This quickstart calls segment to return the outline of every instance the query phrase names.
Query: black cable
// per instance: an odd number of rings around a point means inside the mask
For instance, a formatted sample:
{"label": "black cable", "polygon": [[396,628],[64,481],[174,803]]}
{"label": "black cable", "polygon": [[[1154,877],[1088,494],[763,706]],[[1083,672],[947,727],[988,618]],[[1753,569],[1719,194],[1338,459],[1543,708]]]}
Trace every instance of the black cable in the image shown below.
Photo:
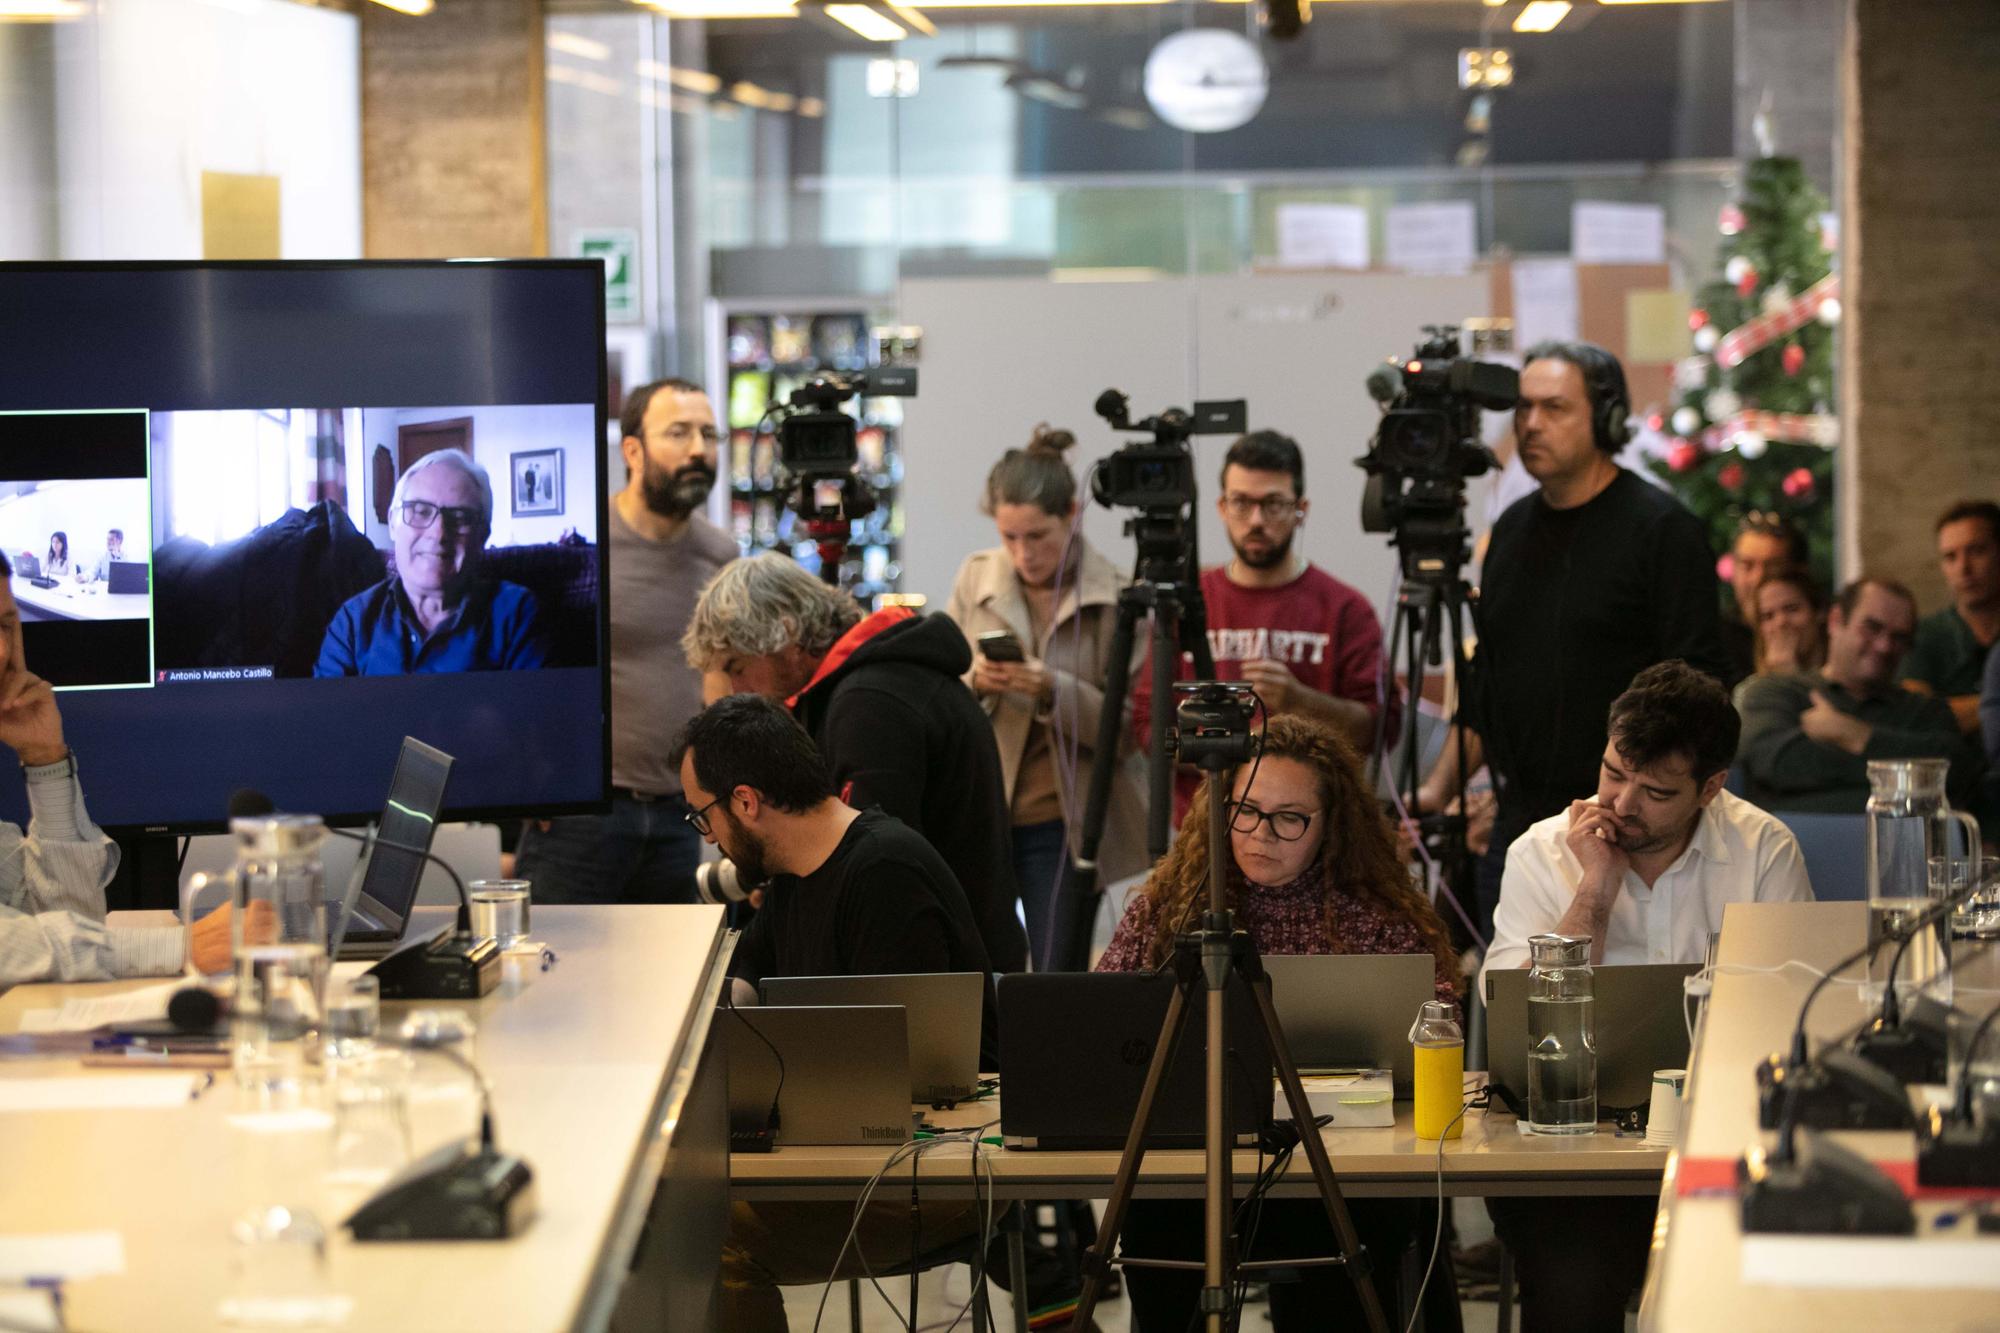
{"label": "black cable", "polygon": [[1963,1067],[1960,1072],[1959,1086],[1955,1100],[1957,1117],[1963,1121],[1970,1122],[1973,1118],[1973,1071],[1981,1043],[2000,1015],[2000,1006],[1994,1006],[1974,1029],[1965,1053]]}
{"label": "black cable", "polygon": [[454,884],[460,899],[458,928],[462,932],[470,932],[470,898],[464,882],[455,869],[446,861],[425,848],[381,837],[372,829],[367,835],[340,828],[328,827],[325,832],[341,837],[418,856],[444,870]]}
{"label": "black cable", "polygon": [[778,1080],[766,1121],[766,1129],[774,1135],[779,1127],[779,1104],[786,1073],[783,1059],[777,1048],[759,1028],[742,1015],[734,1000],[733,985],[737,978],[729,977],[721,990],[723,1006],[769,1050],[778,1068]]}

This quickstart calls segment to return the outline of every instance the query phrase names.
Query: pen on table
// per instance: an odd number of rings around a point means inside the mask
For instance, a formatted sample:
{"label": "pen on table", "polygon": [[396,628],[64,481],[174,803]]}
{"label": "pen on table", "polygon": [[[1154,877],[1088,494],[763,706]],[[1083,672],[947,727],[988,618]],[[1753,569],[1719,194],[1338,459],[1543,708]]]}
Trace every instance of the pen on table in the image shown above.
{"label": "pen on table", "polygon": [[39,1276],[31,1275],[22,1279],[22,1285],[30,1289],[45,1290],[49,1293],[51,1312],[55,1320],[55,1325],[58,1329],[65,1327],[63,1295],[63,1278],[59,1276]]}

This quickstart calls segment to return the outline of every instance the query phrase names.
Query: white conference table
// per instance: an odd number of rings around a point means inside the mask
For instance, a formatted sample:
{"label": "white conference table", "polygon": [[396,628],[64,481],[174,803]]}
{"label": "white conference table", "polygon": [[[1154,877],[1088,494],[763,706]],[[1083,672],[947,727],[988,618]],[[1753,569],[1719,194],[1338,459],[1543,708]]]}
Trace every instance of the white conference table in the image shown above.
{"label": "white conference table", "polygon": [[[558,954],[552,969],[519,971],[511,983],[466,1008],[476,1021],[478,1062],[492,1086],[499,1147],[525,1157],[534,1173],[539,1212],[521,1237],[503,1242],[356,1244],[327,1217],[331,1285],[355,1300],[347,1329],[500,1332],[606,1328],[651,1208],[654,1248],[686,1237],[671,1280],[694,1292],[673,1327],[700,1327],[697,1304],[712,1286],[726,1204],[726,1104],[720,1046],[708,1046],[709,1022],[726,966],[722,909],[708,906],[547,907],[534,910],[533,932]],[[0,1236],[116,1230],[124,1239],[125,1271],[67,1284],[64,1305],[79,1329],[211,1329],[230,1283],[229,1192],[234,1091],[224,1070],[212,1090],[181,1109],[0,1113]],[[0,1032],[17,1032],[27,1011],[152,983],[21,986],[0,997]],[[92,1074],[71,1058],[0,1060],[0,1080]],[[385,1029],[413,1005],[384,1004]]]}
{"label": "white conference table", "polygon": [[37,587],[27,577],[17,573],[11,576],[10,587],[16,602],[22,607],[55,619],[101,621],[148,618],[151,614],[152,599],[149,594],[110,594],[103,583],[77,584],[72,577],[61,578],[52,589]]}
{"label": "white conference table", "polygon": [[[1644,1330],[1685,1330],[1811,1328],[1817,1333],[1841,1329],[2000,1329],[2000,1292],[1940,1287],[1756,1284],[1743,1277],[1744,1245],[1732,1173],[1746,1146],[1775,1143],[1775,1133],[1758,1128],[1754,1067],[1763,1057],[1789,1048],[1798,1009],[1814,978],[1793,969],[1763,973],[1718,971],[1691,1065],[1682,1151],[1669,1167],[1639,1321]],[[1773,969],[1794,958],[1823,970],[1860,947],[1867,937],[1866,903],[1732,904],[1726,908],[1717,966]],[[1813,1237],[1805,1243],[1824,1250],[1820,1273],[1859,1281],[1897,1262],[1878,1247],[1924,1245],[1921,1238],[1867,1242],[1869,1258],[1857,1260],[1853,1241]],[[1814,1045],[1854,1029],[1867,1015],[1856,989],[1829,984],[1820,994],[1807,1021]],[[1880,1164],[1914,1161],[1914,1137],[1910,1132],[1842,1132],[1832,1137]],[[1991,953],[1959,972],[1958,986],[1988,990],[1995,984]],[[2000,1237],[1993,1237],[1987,1265],[2000,1265]],[[1919,1203],[1920,1226],[1928,1221],[1928,1206]]]}

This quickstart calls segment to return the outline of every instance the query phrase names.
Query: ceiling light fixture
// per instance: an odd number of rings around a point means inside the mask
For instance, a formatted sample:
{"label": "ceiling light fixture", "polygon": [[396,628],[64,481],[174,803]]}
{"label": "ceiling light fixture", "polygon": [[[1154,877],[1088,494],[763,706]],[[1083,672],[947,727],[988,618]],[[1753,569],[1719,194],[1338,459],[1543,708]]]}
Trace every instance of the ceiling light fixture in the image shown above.
{"label": "ceiling light fixture", "polygon": [[435,6],[434,0],[374,0],[375,3],[391,10],[411,16],[423,16],[432,12]]}
{"label": "ceiling light fixture", "polygon": [[0,0],[0,21],[61,21],[86,17],[89,9],[83,0]]}
{"label": "ceiling light fixture", "polygon": [[646,6],[671,19],[693,19],[716,20],[789,18],[798,16],[793,0],[641,0]]}
{"label": "ceiling light fixture", "polygon": [[831,3],[822,7],[826,16],[841,24],[866,40],[878,42],[890,42],[903,40],[909,35],[906,29],[869,5],[857,3]]}
{"label": "ceiling light fixture", "polygon": [[607,44],[589,39],[573,32],[559,30],[549,33],[546,44],[550,50],[592,61],[603,62],[609,59],[612,50]]}
{"label": "ceiling light fixture", "polygon": [[883,0],[883,7],[907,28],[927,36],[938,36],[936,25],[918,10],[892,0]]}
{"label": "ceiling light fixture", "polygon": [[1572,7],[1568,0],[1531,0],[1515,18],[1512,26],[1514,31],[1525,33],[1544,33],[1552,30],[1566,18]]}

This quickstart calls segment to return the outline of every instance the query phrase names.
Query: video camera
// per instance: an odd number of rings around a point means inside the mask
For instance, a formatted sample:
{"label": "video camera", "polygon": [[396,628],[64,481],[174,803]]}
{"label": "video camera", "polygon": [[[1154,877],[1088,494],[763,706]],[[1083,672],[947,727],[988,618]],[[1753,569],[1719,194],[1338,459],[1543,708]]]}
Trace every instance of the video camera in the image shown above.
{"label": "video camera", "polygon": [[1497,458],[1479,439],[1479,410],[1511,410],[1518,401],[1518,373],[1509,366],[1461,357],[1457,326],[1425,326],[1426,337],[1408,360],[1387,362],[1368,375],[1368,393],[1388,407],[1366,454],[1356,462],[1370,474],[1363,498],[1362,526],[1370,532],[1400,532],[1412,518],[1455,516],[1462,508],[1464,482],[1497,466]]}
{"label": "video camera", "polygon": [[1108,508],[1126,507],[1152,511],[1188,506],[1198,498],[1189,438],[1197,434],[1240,434],[1245,430],[1246,408],[1243,400],[1196,402],[1192,413],[1174,407],[1135,423],[1129,419],[1129,399],[1117,389],[1107,389],[1096,400],[1093,410],[1116,430],[1151,432],[1153,440],[1128,444],[1108,457],[1091,479],[1094,500]]}
{"label": "video camera", "polygon": [[857,395],[911,397],[917,393],[917,371],[910,367],[880,367],[866,372],[823,375],[792,391],[785,404],[776,406],[779,461],[793,476],[811,481],[837,480],[850,474],[858,462],[857,419],[839,406]]}
{"label": "video camera", "polygon": [[1209,769],[1220,769],[1250,761],[1259,746],[1249,727],[1258,705],[1254,687],[1242,682],[1200,681],[1174,684],[1174,692],[1178,697],[1172,741],[1178,761]]}

